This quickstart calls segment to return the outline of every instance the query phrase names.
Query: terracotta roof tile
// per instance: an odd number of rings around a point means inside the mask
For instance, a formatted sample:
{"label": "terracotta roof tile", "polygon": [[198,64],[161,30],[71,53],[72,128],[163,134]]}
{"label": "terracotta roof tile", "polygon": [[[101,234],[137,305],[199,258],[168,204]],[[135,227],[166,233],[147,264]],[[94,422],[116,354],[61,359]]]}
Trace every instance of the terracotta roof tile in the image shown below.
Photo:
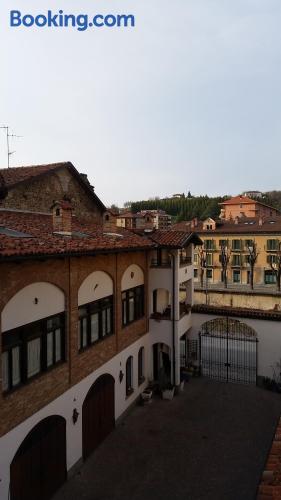
{"label": "terracotta roof tile", "polygon": [[272,217],[267,217],[262,219],[262,224],[260,225],[260,217],[252,218],[245,217],[243,218],[239,218],[236,224],[234,220],[216,220],[216,229],[203,230],[203,222],[198,220],[197,226],[193,226],[192,221],[184,221],[177,223],[172,226],[172,230],[179,231],[189,231],[193,230],[200,235],[225,234],[264,234],[262,233],[271,234],[281,234],[281,216],[276,216]]}
{"label": "terracotta roof tile", "polygon": [[69,165],[69,162],[63,162],[59,163],[49,164],[29,166],[15,167],[0,169],[0,173],[7,187],[15,185],[19,183],[39,176],[43,174]]}
{"label": "terracotta roof tile", "polygon": [[[53,233],[52,215],[48,214],[25,212],[0,209],[0,258],[4,259],[10,257],[23,257],[39,255],[69,255],[86,254],[104,251],[121,251],[127,249],[135,250],[140,249],[148,249],[154,246],[152,241],[144,237],[122,229],[115,233],[106,232],[103,227],[79,220],[75,217],[72,218],[72,237],[66,236]],[[9,230],[16,231],[20,233],[26,233],[26,237],[19,235],[11,235]]]}

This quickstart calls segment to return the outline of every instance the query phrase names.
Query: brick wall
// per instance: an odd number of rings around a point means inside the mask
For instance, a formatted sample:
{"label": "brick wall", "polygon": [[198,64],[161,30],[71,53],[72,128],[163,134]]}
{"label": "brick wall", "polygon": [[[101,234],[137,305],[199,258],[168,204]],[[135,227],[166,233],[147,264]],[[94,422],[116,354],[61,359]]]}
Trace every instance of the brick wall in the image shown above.
{"label": "brick wall", "polygon": [[102,223],[102,214],[100,209],[85,191],[78,182],[64,166],[57,171],[49,173],[30,182],[18,185],[10,189],[6,198],[1,203],[1,207],[6,208],[35,211],[50,212],[50,208],[55,201],[60,201],[65,196],[70,199],[73,209],[73,213],[79,217],[84,218],[90,218],[92,221]]}
{"label": "brick wall", "polygon": [[[52,259],[41,261],[37,260],[18,263],[10,263],[0,264],[1,285],[0,298],[0,313],[8,301],[23,287],[35,282],[46,281],[56,285],[64,291],[66,299],[67,335],[66,348],[66,362],[39,376],[28,384],[19,388],[7,395],[3,395],[0,387],[0,436],[4,434],[53,400],[82,379],[105,363],[148,331],[147,307],[148,299],[146,292],[145,317],[124,328],[122,326],[121,279],[124,271],[131,264],[137,264],[143,269],[145,276],[145,287],[147,291],[147,260],[145,252],[128,252],[123,254],[64,259]],[[78,308],[77,301],[78,289],[86,277],[95,270],[107,272],[112,278],[114,283],[115,334],[78,354]]]}

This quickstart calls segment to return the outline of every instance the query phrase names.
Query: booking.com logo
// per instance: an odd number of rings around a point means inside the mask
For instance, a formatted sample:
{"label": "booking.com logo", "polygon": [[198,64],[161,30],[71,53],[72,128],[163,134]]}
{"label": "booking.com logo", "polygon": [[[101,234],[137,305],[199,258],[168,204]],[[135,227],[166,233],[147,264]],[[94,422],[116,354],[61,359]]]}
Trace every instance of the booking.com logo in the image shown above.
{"label": "booking.com logo", "polygon": [[65,14],[62,9],[57,12],[59,13],[53,13],[53,11],[49,10],[44,14],[40,13],[36,15],[28,14],[23,14],[17,10],[10,10],[10,27],[23,27],[28,28],[34,26],[40,28],[75,28],[79,31],[84,31],[89,28],[116,27],[135,27],[135,17],[131,14],[128,15],[124,14],[105,14],[107,15],[97,14],[91,17],[86,14],[80,14],[76,15],[72,14]]}

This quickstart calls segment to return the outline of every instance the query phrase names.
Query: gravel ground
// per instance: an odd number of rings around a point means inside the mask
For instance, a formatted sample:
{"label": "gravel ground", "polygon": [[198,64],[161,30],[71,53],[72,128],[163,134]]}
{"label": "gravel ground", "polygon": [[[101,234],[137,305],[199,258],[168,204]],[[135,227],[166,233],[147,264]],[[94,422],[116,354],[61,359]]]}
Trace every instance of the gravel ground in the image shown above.
{"label": "gravel ground", "polygon": [[84,464],[79,472],[73,477],[58,491],[53,500],[200,500],[254,500],[261,473],[269,450],[278,418],[281,412],[281,396],[256,387],[221,383],[201,378],[192,380],[186,384],[184,392],[170,401],[165,401],[155,398],[150,405],[135,407],[130,413]]}

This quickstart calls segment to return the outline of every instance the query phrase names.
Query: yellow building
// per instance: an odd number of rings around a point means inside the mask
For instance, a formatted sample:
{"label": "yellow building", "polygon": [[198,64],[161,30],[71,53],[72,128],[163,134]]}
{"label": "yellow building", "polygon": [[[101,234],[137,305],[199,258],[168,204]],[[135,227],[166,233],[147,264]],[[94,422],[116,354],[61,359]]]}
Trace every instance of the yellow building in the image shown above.
{"label": "yellow building", "polygon": [[228,257],[227,272],[227,284],[232,286],[251,285],[251,252],[256,249],[257,257],[254,267],[253,278],[254,286],[272,288],[276,289],[277,275],[276,271],[278,260],[281,260],[281,216],[263,218],[237,218],[230,220],[214,220],[209,218],[204,221],[193,220],[188,222],[182,222],[173,226],[174,229],[183,230],[194,230],[204,242],[203,250],[197,247],[194,257],[194,274],[195,282],[200,283],[203,274],[204,283],[210,285],[224,286],[224,279],[222,265],[222,247],[224,247]]}

